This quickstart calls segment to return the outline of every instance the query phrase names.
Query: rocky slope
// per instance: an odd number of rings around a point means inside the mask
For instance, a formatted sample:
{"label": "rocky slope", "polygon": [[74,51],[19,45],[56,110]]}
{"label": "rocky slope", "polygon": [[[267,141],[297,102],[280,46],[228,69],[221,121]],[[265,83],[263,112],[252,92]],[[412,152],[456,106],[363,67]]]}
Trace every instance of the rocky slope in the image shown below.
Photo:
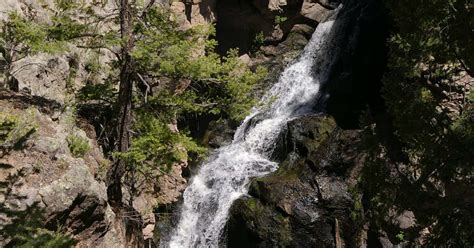
{"label": "rocky slope", "polygon": [[[8,186],[2,189],[1,200],[2,206],[6,206],[12,210],[20,211],[28,209],[33,206],[44,210],[44,227],[53,230],[61,230],[71,234],[78,242],[77,247],[120,247],[124,242],[121,238],[121,225],[116,222],[113,212],[107,204],[105,184],[102,179],[109,161],[104,158],[100,149],[94,139],[95,134],[86,132],[77,126],[71,109],[65,109],[55,102],[25,94],[2,90],[0,94],[0,111],[3,115],[20,116],[18,129],[33,130],[27,135],[23,136],[21,147],[15,147],[4,152],[0,159],[2,166],[0,173],[0,181]],[[82,155],[75,154],[70,139],[73,136],[85,141],[88,148]],[[12,221],[16,221],[18,217],[14,215],[2,220],[2,224]]]}
{"label": "rocky slope", "polygon": [[[1,185],[0,198],[1,209],[18,213],[8,217],[2,210],[0,226],[21,221],[18,217],[25,211],[39,211],[44,224],[40,227],[69,234],[75,239],[77,247],[126,247],[124,224],[128,218],[143,218],[143,236],[150,239],[155,221],[152,208],[160,203],[165,204],[176,201],[187,182],[181,175],[186,163],[176,164],[167,175],[161,177],[152,185],[145,185],[140,195],[134,198],[133,205],[140,215],[117,218],[107,202],[105,175],[111,162],[105,158],[102,148],[98,144],[97,131],[85,117],[77,115],[75,98],[82,87],[91,81],[102,82],[108,69],[107,64],[111,59],[111,53],[102,51],[98,57],[90,51],[71,46],[68,52],[57,54],[38,54],[19,59],[7,67],[4,58],[0,56],[0,116],[3,120],[8,118],[21,117],[19,121],[18,132],[31,131],[27,136],[21,137],[21,146],[2,143],[0,178]],[[0,2],[0,20],[5,20],[12,10],[23,15],[33,15],[41,21],[46,21],[54,15],[54,1],[15,0]],[[92,58],[104,66],[103,71],[91,74],[87,67]],[[116,7],[114,1],[110,1],[97,12],[101,14],[110,14]],[[6,70],[10,73],[11,79],[7,85],[5,76]],[[8,242],[1,237],[1,246]]]}

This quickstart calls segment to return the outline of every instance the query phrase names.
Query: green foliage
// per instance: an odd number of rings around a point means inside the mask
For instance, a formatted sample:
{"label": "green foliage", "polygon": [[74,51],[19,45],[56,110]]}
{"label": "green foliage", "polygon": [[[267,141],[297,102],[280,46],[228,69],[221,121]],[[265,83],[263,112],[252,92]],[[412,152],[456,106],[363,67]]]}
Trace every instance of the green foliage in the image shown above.
{"label": "green foliage", "polygon": [[93,53],[86,61],[84,67],[85,71],[91,74],[97,74],[101,71],[102,67],[99,60],[99,54],[97,53]]}
{"label": "green foliage", "polygon": [[[0,51],[6,63],[6,74],[5,80],[7,85],[11,85],[14,81],[10,71],[13,63],[27,56],[41,52],[48,53],[57,53],[67,51],[69,42],[81,40],[77,43],[85,44],[85,38],[89,38],[95,35],[90,29],[92,26],[74,19],[71,10],[60,9],[60,11],[52,11],[54,14],[49,21],[44,21],[39,19],[36,12],[31,9],[24,10],[23,16],[16,12],[9,13],[9,17],[5,20],[0,20]],[[70,77],[67,78],[68,87],[73,79],[71,76],[75,76],[76,68],[72,68]],[[59,1],[62,7],[66,8],[75,1]]]}
{"label": "green foliage", "polygon": [[36,125],[35,125],[31,115],[27,113],[27,114],[21,117],[8,113],[4,112],[0,112],[0,157],[5,156],[11,149],[18,150],[23,148],[25,143],[36,131]]}
{"label": "green foliage", "polygon": [[78,136],[79,135],[69,134],[66,139],[68,143],[68,147],[73,156],[79,158],[84,156],[90,149],[89,141],[85,138]]}
{"label": "green foliage", "polygon": [[42,23],[34,19],[34,17],[25,17],[15,12],[11,12],[7,20],[0,23],[2,30],[0,34],[0,46],[9,51],[17,54],[17,56],[21,57],[31,53],[43,52],[50,53],[65,51],[67,43],[66,42],[82,36],[88,31],[88,26],[72,19],[73,18],[66,14],[53,16],[50,23]]}
{"label": "green foliage", "polygon": [[81,103],[85,103],[91,101],[98,101],[104,103],[113,104],[117,95],[117,91],[114,86],[109,80],[104,83],[100,84],[94,84],[90,83],[85,85],[84,87],[80,89],[78,93],[77,98]]}
{"label": "green foliage", "polygon": [[259,49],[259,48],[265,44],[265,36],[263,32],[261,31],[257,33],[256,33],[252,43],[252,48],[251,50],[255,51]]}
{"label": "green foliage", "polygon": [[188,160],[188,154],[195,154],[199,156],[203,155],[206,150],[195,143],[192,139],[187,136],[185,132],[174,132],[169,125],[151,114],[142,111],[137,117],[135,122],[134,129],[137,134],[132,140],[132,145],[128,152],[122,153],[114,153],[116,157],[126,160],[130,166],[141,172],[145,175],[151,175],[153,171],[159,170],[166,172],[172,164]]}
{"label": "green foliage", "polygon": [[[132,94],[133,122],[131,147],[128,152],[113,154],[118,158],[126,160],[130,170],[126,173],[140,172],[165,171],[174,163],[198,157],[205,153],[205,149],[197,145],[186,131],[175,132],[170,129],[169,124],[179,122],[191,115],[197,116],[202,115],[211,116],[215,119],[224,118],[240,121],[246,115],[255,102],[254,86],[266,76],[266,70],[260,67],[252,70],[239,59],[238,51],[233,50],[226,56],[221,56],[215,53],[217,42],[209,37],[215,36],[215,28],[211,25],[199,25],[187,30],[181,29],[167,9],[156,7],[150,8],[144,14],[140,3],[132,5],[134,44],[131,53],[133,63],[131,75],[134,86]],[[81,113],[87,114],[101,135],[99,141],[105,140],[109,146],[104,149],[113,150],[116,142],[114,138],[118,111],[117,86],[123,59],[121,54],[114,52],[124,44],[119,31],[109,28],[111,20],[118,24],[119,18],[115,15],[104,17],[95,12],[102,4],[88,3],[81,1],[54,0],[54,9],[44,2],[44,8],[54,14],[50,22],[42,23],[35,20],[33,15],[24,17],[12,12],[9,20],[4,23],[4,31],[1,36],[5,47],[15,48],[16,58],[10,61],[38,52],[61,52],[73,45],[90,51],[92,55],[80,61],[73,58],[68,82],[72,82],[83,62],[85,71],[89,74],[85,86],[76,93]],[[76,157],[82,157],[90,149],[88,141],[74,135],[68,135],[67,140],[70,151]],[[105,49],[115,54],[115,59],[109,64],[110,70],[103,72],[104,65],[100,64],[101,49]]]}
{"label": "green foliage", "polygon": [[351,189],[350,191],[352,195],[352,197],[354,201],[353,209],[352,210],[350,216],[353,222],[359,224],[359,225],[363,224],[364,215],[363,211],[362,196],[360,192],[359,193],[357,189]]}
{"label": "green foliage", "polygon": [[43,248],[68,248],[73,247],[76,242],[68,236],[65,235],[59,232],[53,232],[46,229],[38,228],[33,230],[26,236],[22,236],[21,234],[15,235],[14,239],[21,244],[15,246],[15,247],[22,248],[40,247]]}
{"label": "green foliage", "polygon": [[72,10],[80,7],[80,3],[76,0],[54,0],[54,3],[55,7],[63,11]]}
{"label": "green foliage", "polygon": [[[239,59],[237,51],[230,51],[227,56],[222,57],[215,53],[216,41],[208,38],[215,33],[214,26],[202,25],[186,30],[179,29],[177,24],[172,19],[167,11],[159,8],[151,8],[143,20],[135,23],[134,32],[137,38],[132,54],[136,72],[141,78],[137,78],[138,83],[145,79],[152,83],[158,80],[159,86],[145,101],[135,93],[135,111],[132,142],[129,151],[124,153],[114,153],[115,157],[125,160],[130,167],[144,175],[156,175],[166,171],[175,163],[198,158],[205,154],[206,150],[189,137],[188,133],[183,130],[178,132],[171,130],[169,124],[181,120],[187,115],[192,114],[196,115],[209,114],[219,118],[223,117],[239,120],[245,116],[254,103],[253,90],[255,84],[266,76],[266,71],[259,67],[254,73]],[[105,94],[109,99],[116,96],[113,92],[113,87],[102,85],[90,85],[81,90],[80,96],[84,99],[101,99]],[[170,79],[165,83],[160,82],[161,78]]]}
{"label": "green foliage", "polygon": [[405,235],[403,231],[400,231],[396,236],[396,238],[400,241],[404,241],[405,239]]}
{"label": "green foliage", "polygon": [[18,53],[23,54],[30,52],[34,53],[37,52],[52,52],[63,51],[65,48],[62,42],[50,39],[48,26],[39,23],[22,16],[15,12],[9,14],[9,17],[7,21],[3,21],[2,25],[1,39],[0,37],[1,46],[7,48],[12,51],[14,50]]}
{"label": "green foliage", "polygon": [[466,107],[457,120],[454,121],[451,126],[451,130],[458,136],[461,137],[466,142],[465,145],[470,146],[474,146],[474,91],[471,91],[467,102]]}
{"label": "green foliage", "polygon": [[275,15],[275,21],[274,19],[275,24],[279,25],[288,20],[288,18],[286,17],[277,15],[276,17]]}
{"label": "green foliage", "polygon": [[[137,24],[135,28],[139,35],[133,54],[134,61],[136,62],[137,70],[152,77],[164,76],[172,79],[171,85],[166,85],[153,101],[157,104],[163,106],[172,106],[170,113],[175,114],[186,112],[210,113],[227,117],[238,120],[243,117],[254,103],[252,95],[252,90],[255,84],[264,77],[266,73],[264,69],[258,68],[256,72],[252,72],[238,57],[238,51],[230,51],[226,57],[222,58],[214,52],[216,42],[207,38],[215,32],[214,27],[203,25],[184,31],[177,30],[177,24],[170,19],[167,13],[157,8],[149,11],[145,20]],[[205,50],[205,54],[202,54],[201,50]]]}
{"label": "green foliage", "polygon": [[[390,209],[411,210],[416,214],[418,230],[429,227],[431,232],[428,242],[428,247],[470,247],[474,244],[472,223],[465,219],[473,219],[472,202],[464,202],[464,195],[448,190],[454,188],[460,191],[467,190],[469,181],[473,174],[473,127],[474,123],[472,101],[460,102],[460,114],[451,111],[443,105],[446,101],[452,101],[443,92],[451,93],[462,92],[456,81],[462,71],[471,73],[473,53],[466,52],[473,49],[468,41],[473,28],[472,15],[466,15],[472,9],[466,1],[458,0],[447,1],[399,0],[385,0],[395,25],[388,43],[390,49],[388,67],[383,79],[383,94],[393,126],[397,145],[380,142],[380,134],[370,125],[364,131],[364,143],[369,154],[361,182],[368,210],[367,215],[374,224],[383,225]],[[397,235],[398,239],[411,239],[413,232],[408,235]],[[395,150],[400,154],[397,158],[389,157]]]}

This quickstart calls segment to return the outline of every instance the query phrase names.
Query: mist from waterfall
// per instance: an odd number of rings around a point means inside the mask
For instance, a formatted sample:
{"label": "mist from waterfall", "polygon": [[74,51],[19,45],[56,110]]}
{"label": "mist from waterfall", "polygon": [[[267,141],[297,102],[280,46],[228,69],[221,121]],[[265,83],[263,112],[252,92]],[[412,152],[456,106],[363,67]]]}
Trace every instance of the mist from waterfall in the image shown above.
{"label": "mist from waterfall", "polygon": [[213,155],[202,165],[199,171],[191,180],[183,195],[184,200],[180,210],[180,218],[176,227],[167,241],[163,240],[161,247],[181,248],[188,247],[218,247],[229,213],[230,207],[235,200],[248,193],[248,188],[251,178],[260,177],[277,170],[278,165],[270,160],[278,138],[288,121],[310,112],[320,96],[319,91],[320,87],[327,79],[332,60],[332,49],[334,16],[338,15],[337,10],[331,19],[318,25],[311,39],[297,60],[292,63],[284,70],[276,84],[271,88],[237,130],[232,143],[215,151]]}

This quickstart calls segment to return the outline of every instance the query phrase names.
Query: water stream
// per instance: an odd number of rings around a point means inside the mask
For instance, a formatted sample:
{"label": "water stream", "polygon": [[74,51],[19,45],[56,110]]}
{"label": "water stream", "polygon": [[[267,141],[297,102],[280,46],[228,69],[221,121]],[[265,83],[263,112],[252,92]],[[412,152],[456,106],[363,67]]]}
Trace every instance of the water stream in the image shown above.
{"label": "water stream", "polygon": [[161,247],[181,248],[196,247],[218,247],[221,236],[226,223],[231,205],[234,201],[248,192],[248,186],[252,178],[263,176],[274,171],[278,168],[277,163],[270,161],[271,156],[274,151],[278,137],[288,121],[312,111],[312,107],[318,99],[320,86],[327,79],[332,59],[331,45],[332,29],[334,22],[334,17],[327,21],[319,24],[311,39],[300,56],[283,71],[277,83],[271,88],[237,130],[232,143],[217,150],[201,167],[199,171],[192,179],[183,196],[184,200],[180,212],[179,222],[169,238]]}

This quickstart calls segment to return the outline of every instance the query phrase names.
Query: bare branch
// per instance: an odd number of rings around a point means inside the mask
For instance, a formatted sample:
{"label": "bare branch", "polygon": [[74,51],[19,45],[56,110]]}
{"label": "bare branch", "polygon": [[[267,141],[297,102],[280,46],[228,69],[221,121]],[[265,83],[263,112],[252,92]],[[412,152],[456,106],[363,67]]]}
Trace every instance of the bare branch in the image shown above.
{"label": "bare branch", "polygon": [[156,1],[157,0],[150,0],[150,1],[147,5],[142,13],[141,18],[139,19],[144,19],[148,13],[151,8],[152,8]]}
{"label": "bare branch", "polygon": [[145,103],[147,103],[147,99],[148,93],[149,93],[151,88],[150,86],[142,76],[138,73],[137,74],[137,75],[142,82],[147,88],[145,92]]}

